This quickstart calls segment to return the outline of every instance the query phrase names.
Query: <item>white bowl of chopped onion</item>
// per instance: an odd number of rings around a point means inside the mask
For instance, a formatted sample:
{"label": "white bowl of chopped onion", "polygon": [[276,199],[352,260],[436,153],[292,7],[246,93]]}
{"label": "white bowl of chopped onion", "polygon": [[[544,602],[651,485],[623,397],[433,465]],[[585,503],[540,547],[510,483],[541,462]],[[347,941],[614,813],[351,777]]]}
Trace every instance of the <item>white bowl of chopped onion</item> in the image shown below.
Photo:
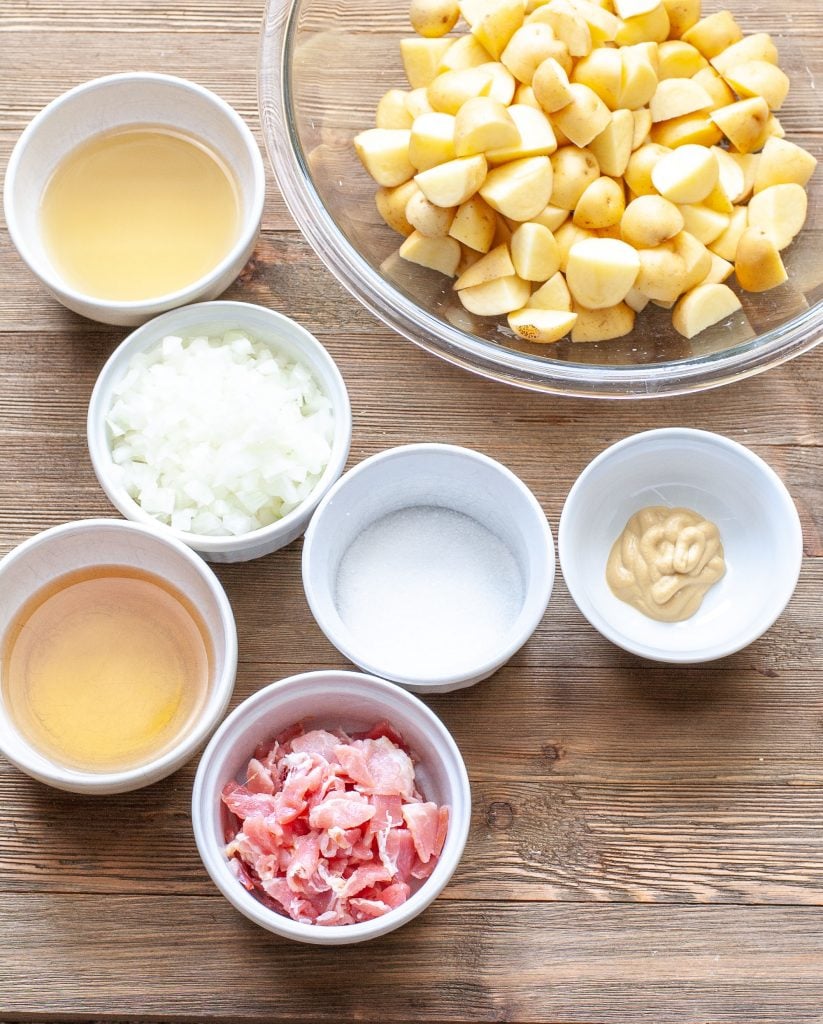
{"label": "white bowl of chopped onion", "polygon": [[260,557],[288,544],[304,532],[315,507],[345,467],[351,439],[351,410],[345,383],[327,350],[304,327],[271,309],[240,302],[218,301],[173,309],[138,328],[115,350],[99,374],[90,401],[87,426],[89,450],[95,474],[110,500],[126,518],[169,531],[212,562],[234,562]]}
{"label": "white bowl of chopped onion", "polygon": [[204,752],[195,779],[192,804],[193,832],[208,874],[231,904],[253,922],[278,935],[309,944],[342,945],[376,938],[412,920],[439,895],[456,869],[468,836],[471,812],[470,784],[459,749],[443,723],[419,699],[391,683],[354,672],[329,670],[304,673],[270,684],[241,703],[222,724]]}

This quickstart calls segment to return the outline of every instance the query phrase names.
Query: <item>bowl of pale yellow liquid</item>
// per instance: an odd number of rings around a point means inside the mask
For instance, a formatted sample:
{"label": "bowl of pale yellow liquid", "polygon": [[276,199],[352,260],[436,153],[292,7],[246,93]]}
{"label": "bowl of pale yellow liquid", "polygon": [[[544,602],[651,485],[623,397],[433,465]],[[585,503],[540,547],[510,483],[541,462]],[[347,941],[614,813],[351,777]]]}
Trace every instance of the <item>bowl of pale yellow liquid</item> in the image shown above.
{"label": "bowl of pale yellow liquid", "polygon": [[87,317],[109,323],[134,326],[169,308],[219,295],[236,277],[252,253],[259,228],[265,192],[263,161],[249,128],[230,106],[205,88],[176,77],[146,73],[126,73],[93,80],[58,97],[35,117],[19,139],[9,161],[4,190],[4,209],[11,236],[25,262],[60,302]]}
{"label": "bowl of pale yellow liquid", "polygon": [[0,561],[0,750],[13,763],[34,778],[64,790],[89,793],[115,793],[138,788],[164,778],[188,760],[221,719],[232,693],[237,663],[236,629],[228,599],[210,568],[186,546],[138,524],[102,519],[71,522],[31,537]]}

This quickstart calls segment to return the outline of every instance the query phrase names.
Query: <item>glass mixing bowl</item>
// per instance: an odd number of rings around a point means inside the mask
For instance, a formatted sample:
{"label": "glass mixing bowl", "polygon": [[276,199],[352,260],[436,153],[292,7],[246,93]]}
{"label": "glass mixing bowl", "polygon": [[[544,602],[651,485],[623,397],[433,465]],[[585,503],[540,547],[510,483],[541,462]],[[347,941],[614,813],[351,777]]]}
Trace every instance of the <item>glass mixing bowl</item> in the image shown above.
{"label": "glass mixing bowl", "polygon": [[[693,392],[714,387],[769,369],[813,347],[821,340],[823,295],[823,205],[820,168],[809,185],[809,214],[805,229],[784,255],[790,281],[778,288],[762,294],[742,293],[743,311],[689,341],[673,331],[670,312],[650,305],[638,318],[632,335],[605,343],[537,345],[517,340],[502,318],[479,318],[466,313],[446,277],[406,262],[396,254],[402,238],[384,225],[374,205],[375,186],[356,156],[351,140],[360,131],[373,126],[377,101],[389,87],[408,88],[399,53],[399,39],[411,35],[407,0],[377,0],[366,6],[328,0],[268,0],[260,52],[259,101],[266,147],[287,206],[317,253],[342,284],[381,320],[418,345],[473,372],[518,386],[552,393],[611,398],[634,398]],[[789,138],[823,158],[818,83],[823,84],[823,37],[818,26],[820,0],[728,0],[745,33],[770,31],[779,48],[781,65],[791,78],[792,91],[779,116]],[[720,8],[720,3],[704,2],[704,14]]]}

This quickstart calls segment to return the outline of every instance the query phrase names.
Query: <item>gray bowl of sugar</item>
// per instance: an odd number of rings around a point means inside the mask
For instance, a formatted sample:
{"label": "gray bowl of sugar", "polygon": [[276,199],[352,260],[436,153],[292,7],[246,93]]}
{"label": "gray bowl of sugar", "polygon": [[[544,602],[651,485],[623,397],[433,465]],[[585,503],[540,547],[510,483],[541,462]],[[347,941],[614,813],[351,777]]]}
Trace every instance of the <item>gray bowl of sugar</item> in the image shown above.
{"label": "gray bowl of sugar", "polygon": [[479,452],[443,444],[416,444],[390,449],[365,460],[339,479],[318,506],[305,537],[302,568],[305,593],[317,623],[337,649],[362,669],[422,693],[446,692],[474,684],[494,673],[527,641],[545,613],[553,585],[555,562],[553,538],[542,508],[530,490],[506,467]]}

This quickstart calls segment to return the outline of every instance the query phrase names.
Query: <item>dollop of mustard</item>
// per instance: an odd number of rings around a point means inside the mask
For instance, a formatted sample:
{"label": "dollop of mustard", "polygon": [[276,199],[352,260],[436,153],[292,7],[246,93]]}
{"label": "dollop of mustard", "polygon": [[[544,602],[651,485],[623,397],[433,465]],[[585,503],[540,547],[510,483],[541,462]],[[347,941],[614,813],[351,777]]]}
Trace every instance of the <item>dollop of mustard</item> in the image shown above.
{"label": "dollop of mustard", "polygon": [[665,622],[676,622],[688,619],[698,610],[707,592],[726,572],[722,541],[717,527],[698,513],[690,509],[652,506],[633,514],[613,546],[607,563],[606,579],[613,593],[652,619]]}

